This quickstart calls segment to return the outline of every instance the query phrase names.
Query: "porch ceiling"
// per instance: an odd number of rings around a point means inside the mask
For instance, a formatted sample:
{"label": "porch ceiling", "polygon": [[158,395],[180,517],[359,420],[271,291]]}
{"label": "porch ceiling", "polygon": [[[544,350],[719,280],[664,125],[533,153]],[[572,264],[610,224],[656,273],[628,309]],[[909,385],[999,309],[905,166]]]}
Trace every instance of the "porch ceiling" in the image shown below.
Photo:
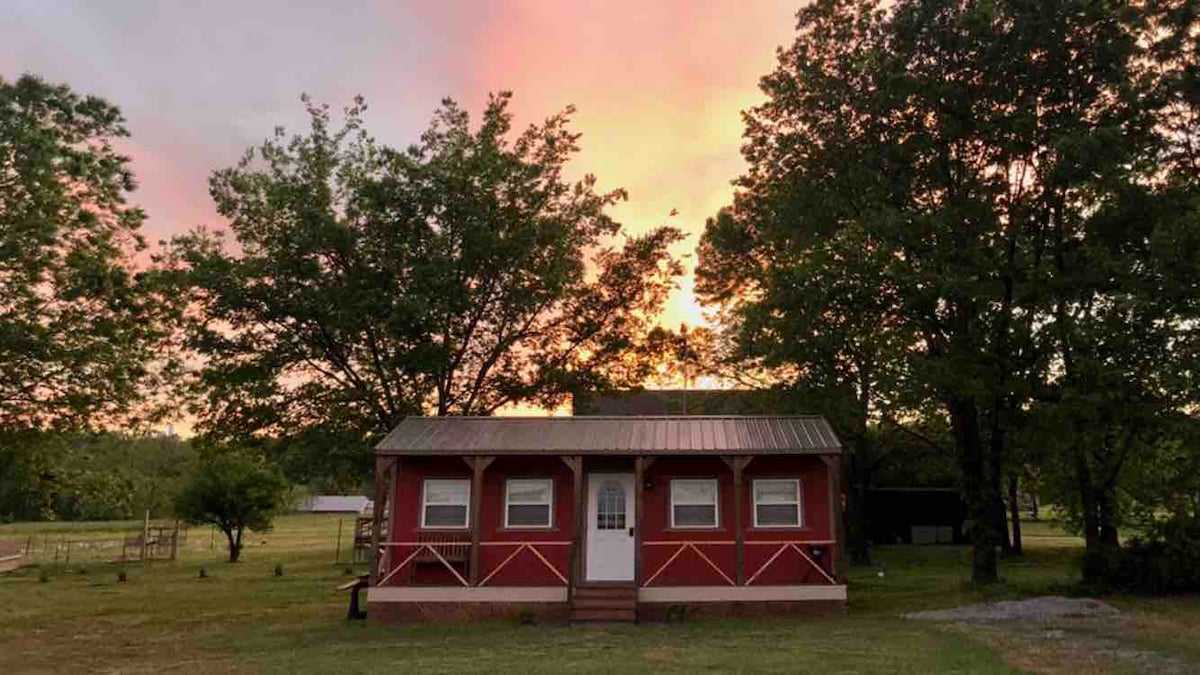
{"label": "porch ceiling", "polygon": [[527,455],[531,454],[626,455],[820,455],[841,453],[841,445],[827,421],[819,416],[738,416],[594,417],[406,417],[376,448],[376,455]]}

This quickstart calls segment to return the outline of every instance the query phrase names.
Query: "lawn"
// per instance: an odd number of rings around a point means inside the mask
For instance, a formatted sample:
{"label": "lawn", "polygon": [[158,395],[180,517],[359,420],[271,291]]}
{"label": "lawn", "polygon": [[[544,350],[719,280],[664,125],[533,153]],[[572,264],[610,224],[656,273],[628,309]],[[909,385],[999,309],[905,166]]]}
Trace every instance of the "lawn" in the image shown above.
{"label": "lawn", "polygon": [[[1120,620],[1067,620],[1053,626],[971,626],[901,620],[900,612],[1053,592],[1074,582],[1079,543],[1047,523],[1027,527],[1027,556],[1003,564],[1005,583],[984,591],[966,584],[967,551],[954,547],[892,547],[876,549],[877,566],[852,570],[850,609],[846,618],[703,622],[602,627],[490,623],[450,626],[388,625],[344,621],[346,594],[334,588],[347,579],[345,563],[333,563],[338,519],[325,516],[290,516],[279,519],[273,532],[253,536],[240,564],[223,563],[221,541],[202,528],[192,530],[178,562],[124,565],[128,582],[116,582],[121,565],[73,558],[71,565],[48,563],[0,576],[0,672],[363,672],[395,669],[401,672],[697,672],[948,673],[1071,672],[1085,666],[1097,672],[1200,671],[1200,602],[1193,598],[1163,600],[1111,599],[1127,613]],[[137,523],[0,526],[0,538],[23,542],[51,530],[50,537],[100,540]],[[198,578],[203,565],[209,578]]]}

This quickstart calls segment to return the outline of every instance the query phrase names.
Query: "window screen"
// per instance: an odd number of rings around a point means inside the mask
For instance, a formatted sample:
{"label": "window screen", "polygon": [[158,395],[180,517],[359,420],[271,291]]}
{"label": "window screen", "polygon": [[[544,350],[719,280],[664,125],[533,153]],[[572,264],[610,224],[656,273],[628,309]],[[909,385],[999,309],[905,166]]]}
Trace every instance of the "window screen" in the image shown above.
{"label": "window screen", "polygon": [[801,523],[800,498],[800,485],[798,479],[761,479],[753,481],[754,519],[755,527],[799,527]]}
{"label": "window screen", "polygon": [[693,527],[717,527],[717,481],[713,479],[676,479],[671,481],[671,493],[672,527],[686,528]]}
{"label": "window screen", "polygon": [[426,479],[423,484],[422,499],[422,528],[468,528],[468,507],[470,499],[470,481],[466,479]]}
{"label": "window screen", "polygon": [[506,482],[505,502],[506,506],[506,527],[550,527],[552,515],[553,483],[552,479],[511,479]]}

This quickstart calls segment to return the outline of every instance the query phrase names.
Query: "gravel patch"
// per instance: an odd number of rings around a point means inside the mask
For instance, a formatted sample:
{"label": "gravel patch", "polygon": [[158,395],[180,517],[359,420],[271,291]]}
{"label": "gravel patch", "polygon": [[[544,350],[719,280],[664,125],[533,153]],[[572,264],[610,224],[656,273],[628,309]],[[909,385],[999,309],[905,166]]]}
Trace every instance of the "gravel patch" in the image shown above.
{"label": "gravel patch", "polygon": [[1113,617],[1120,614],[1118,609],[1102,601],[1084,598],[1070,598],[1059,596],[1049,596],[1019,601],[1006,601],[965,606],[943,610],[937,610],[908,613],[902,616],[907,619],[941,621],[958,621],[984,623],[998,621],[1022,620],[1045,621],[1067,618]]}

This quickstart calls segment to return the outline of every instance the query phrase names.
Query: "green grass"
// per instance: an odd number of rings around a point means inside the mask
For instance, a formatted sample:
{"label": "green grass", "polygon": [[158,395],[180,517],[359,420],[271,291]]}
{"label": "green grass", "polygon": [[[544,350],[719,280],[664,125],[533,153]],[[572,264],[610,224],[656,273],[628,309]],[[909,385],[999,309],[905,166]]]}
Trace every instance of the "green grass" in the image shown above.
{"label": "green grass", "polygon": [[[888,547],[875,549],[876,566],[852,570],[850,609],[846,618],[718,621],[600,627],[548,625],[524,626],[503,622],[456,625],[388,625],[345,621],[346,594],[334,588],[345,580],[345,562],[334,564],[337,518],[321,516],[282,517],[273,532],[251,536],[241,564],[226,564],[219,535],[211,549],[208,529],[193,529],[177,563],[124,564],[129,582],[117,583],[120,564],[89,562],[67,566],[42,565],[50,580],[39,582],[40,568],[26,568],[0,578],[0,672],[370,672],[635,672],[1008,673],[1020,669],[1059,672],[1054,664],[1078,665],[1080,655],[1062,651],[1042,654],[1034,632],[905,621],[901,612],[1049,592],[1074,581],[1079,544],[1048,525],[1030,527],[1025,558],[1002,563],[1003,584],[982,590],[968,583],[967,551],[954,547]],[[1114,645],[1170,663],[1200,664],[1200,600],[1145,600],[1116,599],[1130,617],[1123,625],[1065,625],[1069,635],[1100,650]],[[20,541],[49,529],[70,539],[111,537],[141,524],[51,524],[0,525],[0,537]],[[1121,672],[1122,660],[1109,658],[1093,670]],[[275,564],[284,564],[285,576],[274,577]],[[210,578],[197,578],[202,565]]]}

